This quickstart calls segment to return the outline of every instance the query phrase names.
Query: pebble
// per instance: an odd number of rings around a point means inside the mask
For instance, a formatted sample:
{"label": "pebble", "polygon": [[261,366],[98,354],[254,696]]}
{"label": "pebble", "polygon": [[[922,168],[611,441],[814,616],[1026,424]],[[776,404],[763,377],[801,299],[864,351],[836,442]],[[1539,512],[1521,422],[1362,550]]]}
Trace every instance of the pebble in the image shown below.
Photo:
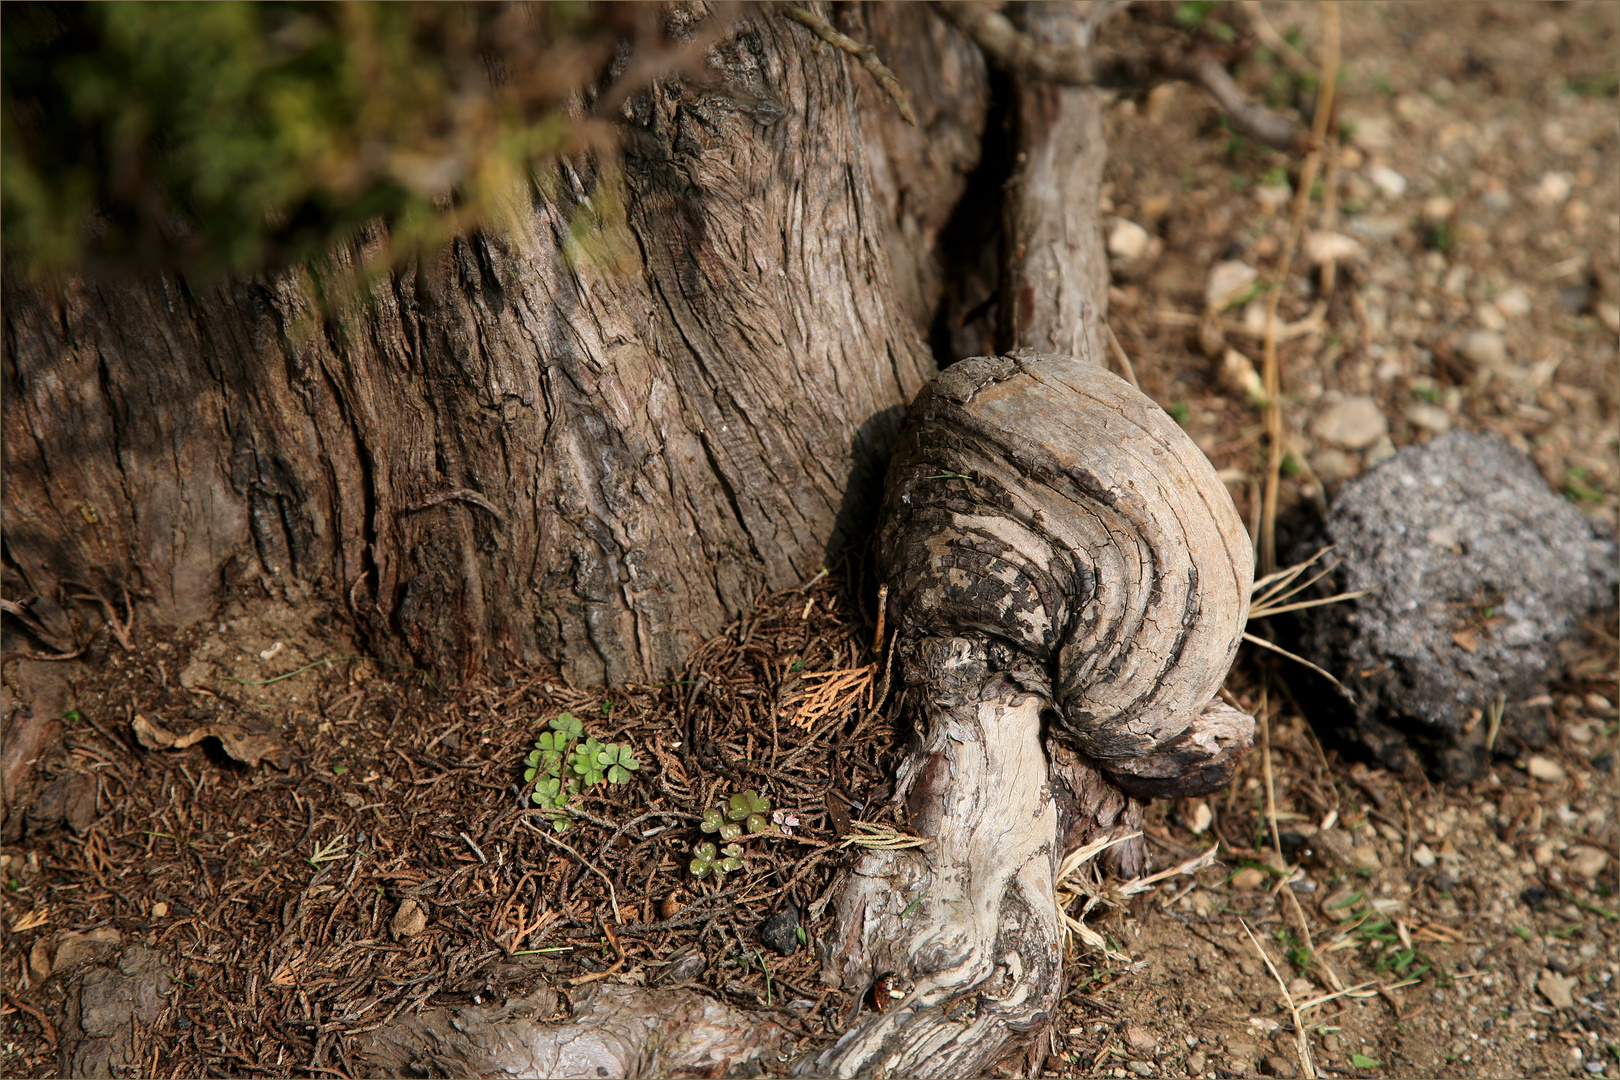
{"label": "pebble", "polygon": [[1187,1069],[1189,1073],[1194,1075],[1202,1073],[1207,1065],[1207,1057],[1201,1052],[1193,1052],[1186,1060]]}
{"label": "pebble", "polygon": [[1608,698],[1601,694],[1594,692],[1586,695],[1583,701],[1585,708],[1591,712],[1602,715],[1610,713],[1615,708]]}
{"label": "pebble", "polygon": [[1499,333],[1506,328],[1507,321],[1497,307],[1493,304],[1481,303],[1475,309],[1475,320],[1482,328]]}
{"label": "pebble", "polygon": [[1137,223],[1124,218],[1116,218],[1107,238],[1107,248],[1110,255],[1126,262],[1134,262],[1146,255],[1151,244],[1151,237],[1147,230]]}
{"label": "pebble", "polygon": [[1127,1045],[1133,1050],[1139,1053],[1150,1053],[1156,1048],[1158,1041],[1154,1034],[1139,1026],[1133,1025],[1127,1027],[1124,1034]]}
{"label": "pebble", "polygon": [[1154,1075],[1154,1070],[1152,1065],[1146,1062],[1133,1060],[1127,1063],[1127,1069],[1135,1075],[1143,1077],[1150,1077]]}
{"label": "pebble", "polygon": [[1531,199],[1543,206],[1548,207],[1559,205],[1568,199],[1572,189],[1571,181],[1568,175],[1561,172],[1549,172],[1544,174],[1530,195]]}
{"label": "pebble", "polygon": [[396,938],[413,938],[421,934],[425,929],[427,920],[426,913],[414,898],[406,898],[401,903],[390,924],[391,929]]}
{"label": "pebble", "polygon": [[1200,800],[1192,804],[1184,818],[1186,826],[1196,835],[1201,835],[1211,826],[1213,819],[1213,813],[1208,804]]}
{"label": "pebble", "polygon": [[1311,264],[1319,266],[1329,262],[1346,263],[1359,259],[1365,252],[1363,245],[1353,238],[1340,233],[1323,231],[1314,231],[1306,238],[1305,248],[1307,257]]}
{"label": "pebble", "polygon": [[1407,190],[1407,181],[1404,176],[1384,164],[1373,164],[1367,170],[1367,177],[1383,196],[1390,199],[1399,199]]}
{"label": "pebble", "polygon": [[1529,774],[1533,778],[1549,782],[1560,782],[1566,779],[1566,771],[1559,763],[1552,759],[1541,755],[1531,755],[1528,760],[1526,767]]}
{"label": "pebble", "polygon": [[1608,854],[1600,848],[1586,845],[1572,847],[1565,855],[1572,874],[1577,877],[1586,880],[1595,880],[1603,871],[1609,860]]}
{"label": "pebble", "polygon": [[1296,1076],[1296,1066],[1291,1059],[1277,1055],[1266,1056],[1262,1070],[1267,1075],[1288,1080]]}
{"label": "pebble", "polygon": [[1425,201],[1422,210],[1423,219],[1430,224],[1438,224],[1450,218],[1455,208],[1455,201],[1444,196],[1433,196]]}
{"label": "pebble", "polygon": [[154,918],[163,918],[167,916],[170,910],[170,906],[165,902],[159,901],[152,905],[151,913]]}
{"label": "pebble", "polygon": [[1326,407],[1316,418],[1312,426],[1313,434],[1324,441],[1349,450],[1362,450],[1371,446],[1388,433],[1387,422],[1376,401],[1368,395],[1354,395],[1342,399]]}
{"label": "pebble", "polygon": [[1244,262],[1232,260],[1215,263],[1211,269],[1206,282],[1205,296],[1206,306],[1221,311],[1242,295],[1258,278],[1258,271]]}
{"label": "pebble", "polygon": [[1230,390],[1241,395],[1257,408],[1263,408],[1269,400],[1261,377],[1252,361],[1238,350],[1226,348],[1221,362],[1219,376],[1221,383]]}
{"label": "pebble", "polygon": [[1366,468],[1371,468],[1395,456],[1396,449],[1387,434],[1378,439],[1375,443],[1364,452],[1363,459]]}
{"label": "pebble", "polygon": [[1233,887],[1243,891],[1254,891],[1263,887],[1266,881],[1267,875],[1256,867],[1248,867],[1236,873],[1231,880]]}
{"label": "pebble", "polygon": [[1297,1005],[1313,996],[1315,988],[1311,982],[1305,979],[1296,977],[1287,984],[1287,991]]}
{"label": "pebble", "polygon": [[1337,484],[1353,478],[1361,472],[1361,463],[1354,457],[1335,448],[1325,447],[1310,454],[1309,459],[1313,471],[1321,482],[1330,485]]}
{"label": "pebble", "polygon": [[1515,286],[1505,291],[1494,300],[1493,305],[1500,314],[1509,319],[1523,318],[1531,313],[1533,307],[1531,299],[1523,288]]}
{"label": "pebble", "polygon": [[1499,369],[1506,365],[1507,357],[1506,344],[1502,334],[1495,331],[1482,329],[1472,331],[1462,337],[1458,345],[1458,351],[1467,359],[1478,366],[1491,369]]}
{"label": "pebble", "polygon": [[1451,415],[1442,407],[1424,402],[1418,402],[1408,406],[1404,414],[1406,419],[1415,426],[1437,434],[1446,432],[1451,426]]}
{"label": "pebble", "polygon": [[1572,977],[1561,976],[1548,969],[1543,969],[1536,984],[1538,990],[1554,1009],[1572,1009],[1574,1005],[1573,991],[1578,986],[1578,980]]}
{"label": "pebble", "polygon": [[1426,869],[1433,867],[1437,861],[1437,857],[1431,848],[1425,843],[1419,843],[1413,850],[1413,860],[1420,867]]}

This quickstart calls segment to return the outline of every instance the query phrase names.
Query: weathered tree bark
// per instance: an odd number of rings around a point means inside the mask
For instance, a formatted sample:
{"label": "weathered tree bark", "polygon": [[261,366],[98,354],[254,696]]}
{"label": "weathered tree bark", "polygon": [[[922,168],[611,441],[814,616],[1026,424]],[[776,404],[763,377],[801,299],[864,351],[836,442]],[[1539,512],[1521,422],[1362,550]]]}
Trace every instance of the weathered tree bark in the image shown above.
{"label": "weathered tree bark", "polygon": [[[553,196],[536,200],[526,235],[462,240],[430,263],[389,277],[328,323],[312,316],[299,274],[203,285],[180,278],[72,282],[56,297],[8,273],[5,281],[4,552],[7,598],[26,601],[56,648],[69,648],[100,623],[100,606],[73,595],[135,596],[141,620],[181,626],[208,613],[226,575],[345,598],[371,648],[460,677],[494,657],[557,661],[581,683],[660,678],[764,589],[798,584],[863,527],[905,405],[933,369],[917,329],[939,288],[929,248],[977,155],[986,79],[975,49],[925,8],[873,12],[918,103],[924,132],[898,132],[860,71],[770,10],[744,10],[701,78],[663,82],[626,104],[624,174],[630,250],[612,259],[612,232],[572,233],[606,192],[584,166],[560,168]],[[384,240],[375,235],[337,257],[352,264]],[[899,288],[890,256],[904,249]]]}

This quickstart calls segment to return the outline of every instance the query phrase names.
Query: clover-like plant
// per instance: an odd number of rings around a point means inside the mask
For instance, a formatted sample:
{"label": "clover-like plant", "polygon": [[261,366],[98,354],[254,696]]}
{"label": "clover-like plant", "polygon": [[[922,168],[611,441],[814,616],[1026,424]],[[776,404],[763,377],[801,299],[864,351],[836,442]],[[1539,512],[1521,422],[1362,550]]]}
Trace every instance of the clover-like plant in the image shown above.
{"label": "clover-like plant", "polygon": [[771,804],[769,798],[761,795],[753,788],[742,793],[734,795],[728,800],[726,815],[731,822],[744,822],[748,833],[752,834],[762,832],[770,828],[770,823],[766,816],[770,810]]}
{"label": "clover-like plant", "polygon": [[694,847],[689,868],[694,877],[701,878],[711,873],[715,875],[717,881],[722,880],[725,874],[740,869],[742,851],[740,845],[733,843],[718,851],[712,842],[704,841]]}
{"label": "clover-like plant", "polygon": [[571,713],[563,712],[549,722],[550,730],[540,735],[525,760],[524,783],[531,786],[529,799],[548,813],[554,830],[562,833],[572,826],[572,818],[567,809],[571,801],[585,790],[606,780],[614,784],[625,784],[640,764],[627,744],[604,744],[593,737],[584,737],[583,724]]}
{"label": "clover-like plant", "polygon": [[735,842],[746,832],[750,835],[767,831],[772,827],[767,815],[771,809],[770,800],[752,788],[742,793],[733,795],[721,806],[707,808],[699,827],[703,833],[718,835],[720,841],[727,844],[722,853],[736,864],[717,868],[716,844],[709,841],[702,841],[692,849],[691,871],[698,879],[713,871],[718,876],[741,867],[742,846]]}

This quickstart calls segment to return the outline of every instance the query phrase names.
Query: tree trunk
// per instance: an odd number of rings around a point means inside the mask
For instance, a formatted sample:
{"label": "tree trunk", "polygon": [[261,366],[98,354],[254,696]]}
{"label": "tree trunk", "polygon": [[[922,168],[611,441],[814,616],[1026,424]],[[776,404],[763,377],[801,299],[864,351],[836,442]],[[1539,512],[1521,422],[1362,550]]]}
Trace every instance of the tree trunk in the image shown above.
{"label": "tree trunk", "polygon": [[[932,246],[976,160],[987,91],[978,52],[925,8],[874,6],[868,18],[918,104],[921,130],[903,128],[865,71],[768,10],[745,10],[700,77],[664,81],[625,105],[623,179],[627,232],[600,225],[612,187],[581,164],[562,165],[520,236],[466,238],[427,263],[387,277],[344,311],[318,318],[302,273],[202,284],[178,277],[70,283],[55,294],[5,275],[4,550],[7,598],[26,601],[52,647],[70,649],[100,623],[99,594],[121,608],[126,588],[147,622],[178,627],[207,616],[225,583],[258,580],[273,592],[341,598],[374,650],[460,678],[496,657],[555,662],[577,683],[660,679],[762,591],[798,584],[870,523],[885,460],[908,402],[934,368],[920,335],[941,287]],[[373,233],[335,257],[352,268],[387,241]]]}

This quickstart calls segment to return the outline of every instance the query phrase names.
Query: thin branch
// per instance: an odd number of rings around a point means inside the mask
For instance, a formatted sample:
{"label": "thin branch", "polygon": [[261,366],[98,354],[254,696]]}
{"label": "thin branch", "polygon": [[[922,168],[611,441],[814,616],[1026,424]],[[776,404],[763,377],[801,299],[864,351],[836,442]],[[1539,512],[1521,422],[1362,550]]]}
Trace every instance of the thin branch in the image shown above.
{"label": "thin branch", "polygon": [[789,4],[783,9],[789,18],[808,29],[823,41],[858,59],[889,96],[903,119],[913,126],[917,125],[916,116],[906,92],[893,72],[878,58],[875,46],[858,42],[839,31],[820,16],[805,8]]}
{"label": "thin branch", "polygon": [[1140,392],[1141,388],[1137,378],[1131,361],[1111,326],[1105,323],[1106,330],[1109,344],[1117,361],[1121,367],[1123,375],[1132,386]]}
{"label": "thin branch", "polygon": [[1246,100],[1219,60],[1207,52],[1184,53],[1178,48],[1170,47],[1156,55],[1132,55],[1097,47],[1063,47],[1042,45],[1016,27],[994,4],[971,0],[937,0],[936,8],[984,51],[987,57],[999,67],[1017,77],[1074,86],[1120,87],[1176,79],[1202,86],[1227,113],[1235,129],[1268,146],[1292,152],[1308,152],[1318,145],[1312,134],[1297,123]]}
{"label": "thin branch", "polygon": [[1287,66],[1299,76],[1317,78],[1318,72],[1314,63],[1281,35],[1272,25],[1264,13],[1260,0],[1241,0],[1240,5],[1249,19],[1251,28],[1264,46],[1269,49]]}

